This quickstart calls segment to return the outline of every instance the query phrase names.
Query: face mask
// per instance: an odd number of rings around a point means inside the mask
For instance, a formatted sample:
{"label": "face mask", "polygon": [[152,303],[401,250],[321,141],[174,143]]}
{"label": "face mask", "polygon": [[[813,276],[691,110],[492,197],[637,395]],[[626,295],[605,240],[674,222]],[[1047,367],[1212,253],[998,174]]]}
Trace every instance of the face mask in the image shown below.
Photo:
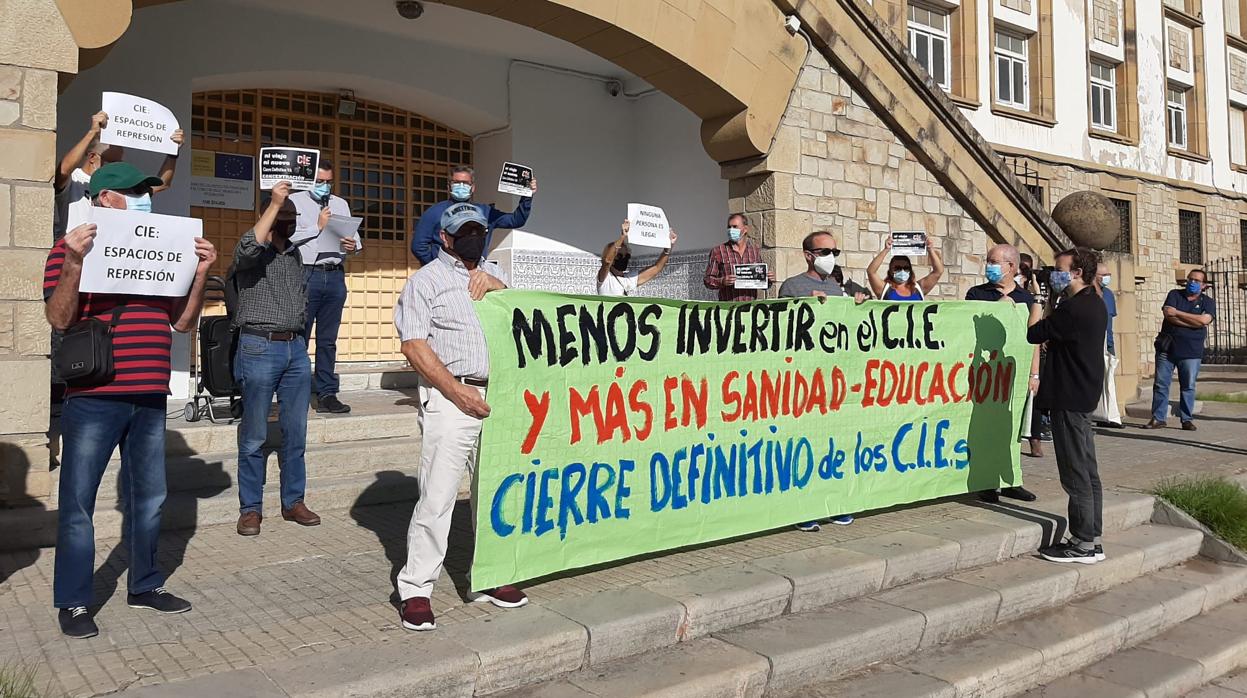
{"label": "face mask", "polygon": [[453,238],[452,250],[465,262],[477,262],[482,258],[487,238],[483,235],[467,235]]}
{"label": "face mask", "polygon": [[1020,286],[1025,284],[1026,278],[1021,274],[1019,274],[1014,276],[1014,283]]}
{"label": "face mask", "polygon": [[1186,290],[1189,295],[1194,295],[1198,294],[1202,291],[1203,283],[1196,281],[1188,280],[1186,286]]}
{"label": "face mask", "polygon": [[1059,293],[1065,290],[1071,284],[1071,273],[1067,271],[1052,271],[1049,278],[1049,284],[1051,288]]}
{"label": "face mask", "polygon": [[836,257],[832,253],[825,256],[816,256],[814,259],[814,266],[817,272],[824,276],[830,276],[836,267]]}
{"label": "face mask", "polygon": [[1111,275],[1103,275],[1100,280],[1103,287],[1110,287],[1111,283],[1112,277]]}
{"label": "face mask", "polygon": [[271,233],[278,237],[289,239],[293,234],[296,224],[295,220],[276,220],[271,228]]}
{"label": "face mask", "polygon": [[902,269],[893,272],[893,280],[901,284],[908,282],[911,277],[910,272],[907,270]]}
{"label": "face mask", "polygon": [[451,196],[455,201],[462,202],[466,201],[470,198],[472,191],[472,185],[467,183],[457,182],[451,184]]}
{"label": "face mask", "polygon": [[144,194],[139,196],[124,195],[127,203],[127,210],[150,213],[152,209],[151,204],[151,199],[150,194]]}
{"label": "face mask", "polygon": [[988,281],[992,283],[999,283],[1004,277],[1004,272],[1002,266],[999,264],[987,264],[985,268],[985,276]]}
{"label": "face mask", "polygon": [[630,261],[630,255],[627,256],[623,255],[617,255],[613,261],[612,268],[616,271],[622,273],[627,271]]}
{"label": "face mask", "polygon": [[330,196],[332,189],[332,185],[329,183],[319,183],[314,185],[312,192],[315,197],[322,200],[327,198]]}
{"label": "face mask", "polygon": [[733,242],[736,242],[740,240],[742,233],[741,229],[732,227],[728,229],[728,239]]}

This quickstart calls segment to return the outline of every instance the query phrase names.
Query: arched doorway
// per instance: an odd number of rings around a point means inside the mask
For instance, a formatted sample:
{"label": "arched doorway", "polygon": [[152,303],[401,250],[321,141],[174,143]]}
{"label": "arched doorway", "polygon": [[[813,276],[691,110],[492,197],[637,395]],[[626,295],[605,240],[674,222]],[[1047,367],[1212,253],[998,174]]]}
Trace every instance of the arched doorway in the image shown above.
{"label": "arched doorway", "polygon": [[[347,116],[338,113],[338,94],[270,89],[200,92],[193,95],[191,128],[193,149],[257,156],[260,146],[286,145],[316,148],[335,165],[335,193],[348,201],[354,214],[362,218],[363,253],[349,262],[347,280],[350,293],[338,340],[339,361],[385,361],[402,359],[392,325],[392,311],[403,284],[416,265],[409,251],[409,237],[421,212],[445,196],[449,167],[473,163],[473,143],[471,137],[419,115],[378,102],[358,100],[354,114]],[[236,241],[254,224],[257,212],[194,206],[189,215],[203,219],[205,236],[220,249],[219,273],[225,273]]]}

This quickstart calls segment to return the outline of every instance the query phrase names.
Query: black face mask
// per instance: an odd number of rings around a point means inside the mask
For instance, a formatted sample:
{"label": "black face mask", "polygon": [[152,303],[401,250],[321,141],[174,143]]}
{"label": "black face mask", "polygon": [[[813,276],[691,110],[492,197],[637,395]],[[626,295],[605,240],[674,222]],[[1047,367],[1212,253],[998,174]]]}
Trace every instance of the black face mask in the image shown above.
{"label": "black face mask", "polygon": [[288,221],[277,220],[271,227],[271,233],[276,236],[287,239],[291,238],[296,227],[296,222],[292,220]]}
{"label": "black face mask", "polygon": [[478,262],[482,257],[485,249],[486,241],[485,235],[463,235],[465,236],[454,237],[452,241],[452,248],[455,253],[463,262]]}
{"label": "black face mask", "polygon": [[613,261],[612,268],[616,271],[621,273],[626,272],[630,263],[630,255],[617,255]]}

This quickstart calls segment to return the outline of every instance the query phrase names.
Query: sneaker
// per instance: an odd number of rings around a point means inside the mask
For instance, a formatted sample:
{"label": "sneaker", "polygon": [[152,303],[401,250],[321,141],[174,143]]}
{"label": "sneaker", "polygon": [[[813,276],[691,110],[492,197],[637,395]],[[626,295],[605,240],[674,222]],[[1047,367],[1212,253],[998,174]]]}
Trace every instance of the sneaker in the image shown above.
{"label": "sneaker", "polygon": [[1094,547],[1095,556],[1097,561],[1104,561],[1106,558],[1102,545],[1098,544]]}
{"label": "sneaker", "polygon": [[518,608],[528,604],[528,597],[516,587],[508,585],[504,585],[499,587],[482,591],[472,597],[471,602],[476,603],[487,602],[501,608]]}
{"label": "sneaker", "polygon": [[1010,487],[1001,489],[999,493],[1002,496],[1026,502],[1032,502],[1037,500],[1037,495],[1020,486]]}
{"label": "sneaker", "polygon": [[795,525],[795,529],[804,532],[817,532],[821,530],[820,524],[816,521],[809,521],[807,522],[799,523]]}
{"label": "sneaker", "polygon": [[1053,441],[1053,436],[1051,431],[1045,431],[1040,434],[1039,441],[1049,443]]}
{"label": "sneaker", "polygon": [[98,635],[99,630],[88,609],[80,606],[80,607],[63,608],[59,610],[58,617],[60,627],[63,634],[69,637],[77,639],[85,639]]}
{"label": "sneaker", "polygon": [[350,406],[343,404],[335,394],[330,396],[322,397],[317,400],[316,412],[321,413],[344,414],[351,412]]}
{"label": "sneaker", "polygon": [[436,629],[435,617],[431,609],[429,598],[414,597],[402,601],[400,608],[400,617],[402,626],[408,630],[419,631],[430,631]]}
{"label": "sneaker", "polygon": [[133,608],[142,608],[154,610],[166,614],[178,614],[190,611],[192,607],[190,602],[174,595],[164,587],[159,587],[151,591],[138,594],[128,594],[127,601],[128,605]]}
{"label": "sneaker", "polygon": [[841,515],[831,519],[830,523],[843,526],[851,525],[854,521],[854,517],[851,515]]}
{"label": "sneaker", "polygon": [[1064,542],[1045,548],[1040,549],[1039,554],[1048,561],[1057,562],[1087,564],[1094,564],[1101,559],[1094,549],[1086,550],[1068,542]]}

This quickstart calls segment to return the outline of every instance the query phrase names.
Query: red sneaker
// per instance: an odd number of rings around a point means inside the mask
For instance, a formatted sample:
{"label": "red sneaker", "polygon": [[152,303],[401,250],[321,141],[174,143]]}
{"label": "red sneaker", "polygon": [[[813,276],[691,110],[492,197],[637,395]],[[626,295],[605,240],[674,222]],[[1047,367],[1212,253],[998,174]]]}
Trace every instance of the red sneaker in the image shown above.
{"label": "red sneaker", "polygon": [[518,608],[526,605],[529,601],[524,592],[515,587],[509,585],[505,585],[493,589],[489,589],[478,593],[471,601],[475,603],[488,602],[500,608]]}
{"label": "red sneaker", "polygon": [[400,616],[403,627],[409,630],[418,631],[428,631],[436,629],[435,617],[431,609],[429,598],[414,597],[402,601],[400,608]]}

